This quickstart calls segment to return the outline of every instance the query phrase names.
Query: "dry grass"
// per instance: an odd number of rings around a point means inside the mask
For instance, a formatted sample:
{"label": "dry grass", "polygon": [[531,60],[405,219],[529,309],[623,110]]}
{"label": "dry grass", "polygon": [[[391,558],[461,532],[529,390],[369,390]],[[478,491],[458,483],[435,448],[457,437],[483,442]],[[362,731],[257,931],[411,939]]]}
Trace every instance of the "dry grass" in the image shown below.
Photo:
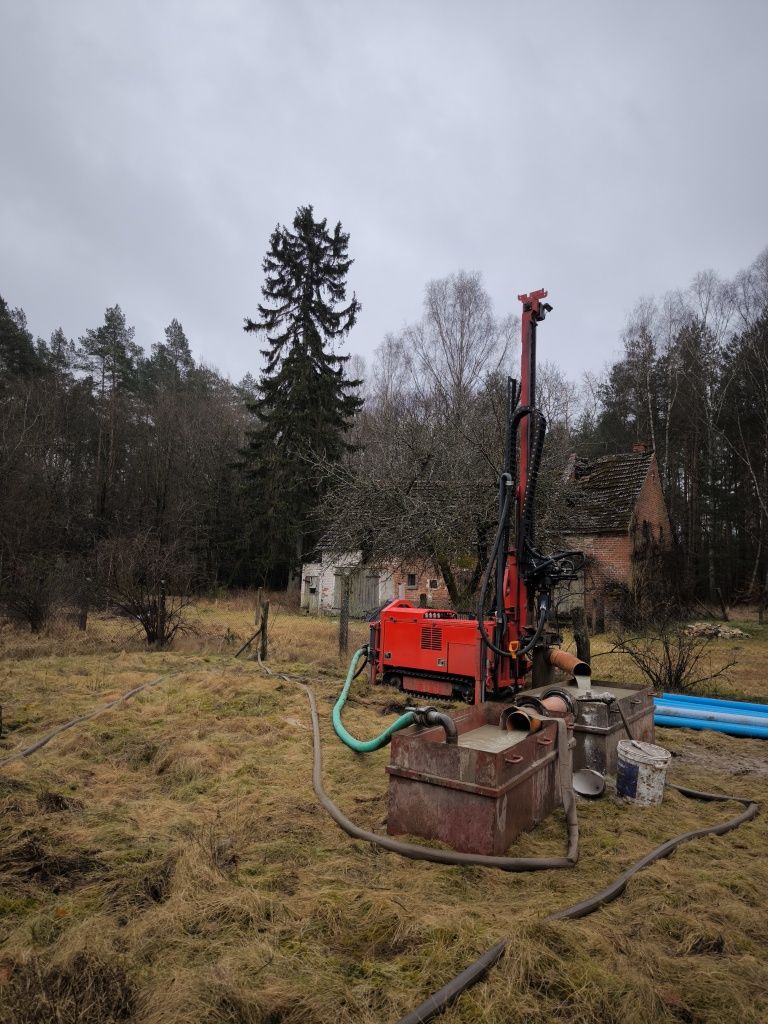
{"label": "dry grass", "polygon": [[[121,708],[63,734],[38,755],[0,770],[0,1019],[6,1024],[137,1022],[141,1024],[332,1024],[393,1022],[502,935],[512,937],[511,950],[497,969],[444,1016],[445,1024],[723,1022],[768,1021],[766,816],[734,833],[688,845],[633,880],[624,898],[582,922],[543,923],[545,914],[590,894],[666,836],[737,813],[735,807],[697,804],[670,792],[661,808],[633,812],[609,799],[580,805],[583,857],[575,870],[519,876],[406,861],[350,840],[319,810],[310,785],[311,738],[304,695],[291,683],[264,677],[256,666],[221,654],[190,650],[156,654],[136,652],[38,657],[0,663],[0,690],[16,729],[2,742],[5,752],[41,734],[50,726],[168,670],[178,673]],[[387,752],[356,756],[333,739],[328,718],[341,667],[334,648],[334,624],[276,612],[272,651],[275,665],[315,679],[323,721],[327,786],[347,812],[368,829],[384,830]],[[768,771],[762,742],[660,729],[659,740],[676,752],[673,777],[701,788],[746,793],[768,802]],[[359,686],[347,716],[352,730],[379,732],[390,695]],[[247,635],[253,611],[245,600],[240,608],[211,603],[198,611],[210,634]],[[558,813],[515,847],[521,853],[561,852],[563,821]]]}
{"label": "dry grass", "polygon": [[[760,700],[768,703],[768,677],[766,673],[766,664],[768,660],[768,625],[760,625],[753,619],[734,619],[728,624],[741,629],[748,635],[748,639],[734,640],[719,639],[712,641],[701,667],[709,665],[713,671],[730,662],[736,662],[725,674],[709,684],[705,683],[698,690],[704,695],[716,695],[732,699]],[[593,664],[595,677],[609,681],[630,680],[639,682],[643,679],[636,666],[625,655],[609,653],[614,643],[611,633],[592,638]]]}

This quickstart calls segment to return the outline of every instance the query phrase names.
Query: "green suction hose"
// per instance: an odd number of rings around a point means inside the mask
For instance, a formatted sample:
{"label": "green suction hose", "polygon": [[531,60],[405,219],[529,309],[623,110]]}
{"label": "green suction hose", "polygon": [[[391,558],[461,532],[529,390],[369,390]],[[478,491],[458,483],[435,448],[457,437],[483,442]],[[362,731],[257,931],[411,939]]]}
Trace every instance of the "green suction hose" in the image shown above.
{"label": "green suction hose", "polygon": [[366,648],[360,648],[353,655],[343,688],[332,711],[332,720],[334,731],[344,744],[354,751],[361,753],[370,752],[381,748],[389,743],[393,733],[414,723],[414,713],[408,712],[400,716],[385,730],[378,736],[365,742],[354,738],[344,727],[341,717],[342,710],[346,702],[355,675],[355,671],[359,658],[366,654]]}

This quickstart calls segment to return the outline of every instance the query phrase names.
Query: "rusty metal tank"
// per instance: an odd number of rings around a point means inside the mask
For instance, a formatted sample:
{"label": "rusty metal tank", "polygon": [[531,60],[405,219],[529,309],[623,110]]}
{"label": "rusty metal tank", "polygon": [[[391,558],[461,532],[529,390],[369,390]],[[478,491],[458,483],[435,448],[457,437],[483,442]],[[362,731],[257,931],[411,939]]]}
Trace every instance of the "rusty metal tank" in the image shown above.
{"label": "rusty metal tank", "polygon": [[521,833],[532,829],[561,804],[557,758],[557,723],[543,720],[536,731],[501,726],[502,713],[511,705],[487,702],[453,714],[459,738],[455,745],[447,744],[442,727],[419,728],[412,726],[394,735],[390,746],[388,832],[395,835],[406,834],[442,841],[458,851],[501,856]]}
{"label": "rusty metal tank", "polygon": [[[572,695],[577,710],[574,726],[573,770],[592,769],[604,775],[615,775],[617,768],[617,746],[620,740],[628,738],[622,715],[622,711],[632,734],[631,738],[648,743],[654,743],[654,716],[653,689],[645,684],[613,683],[593,679],[584,686],[556,684]],[[540,687],[523,693],[540,697],[552,687]]]}

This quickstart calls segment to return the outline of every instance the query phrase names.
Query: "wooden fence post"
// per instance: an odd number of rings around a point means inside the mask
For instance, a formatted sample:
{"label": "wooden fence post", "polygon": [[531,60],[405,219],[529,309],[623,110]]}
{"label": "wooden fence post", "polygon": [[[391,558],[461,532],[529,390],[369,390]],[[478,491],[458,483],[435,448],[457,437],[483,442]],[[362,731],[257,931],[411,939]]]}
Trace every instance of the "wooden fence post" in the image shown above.
{"label": "wooden fence post", "polygon": [[349,629],[349,613],[351,580],[348,573],[343,576],[342,594],[339,625],[339,653],[341,657],[348,653]]}
{"label": "wooden fence post", "polygon": [[78,614],[78,627],[80,631],[87,631],[87,621],[90,603],[91,581],[91,577],[85,577],[80,589],[80,595]]}
{"label": "wooden fence post", "polygon": [[166,582],[164,578],[159,581],[158,602],[157,637],[157,643],[158,647],[163,647],[167,639],[166,634],[167,624],[166,601]]}
{"label": "wooden fence post", "polygon": [[268,600],[263,605],[261,611],[260,660],[266,661],[268,654],[268,625],[270,606],[270,601]]}

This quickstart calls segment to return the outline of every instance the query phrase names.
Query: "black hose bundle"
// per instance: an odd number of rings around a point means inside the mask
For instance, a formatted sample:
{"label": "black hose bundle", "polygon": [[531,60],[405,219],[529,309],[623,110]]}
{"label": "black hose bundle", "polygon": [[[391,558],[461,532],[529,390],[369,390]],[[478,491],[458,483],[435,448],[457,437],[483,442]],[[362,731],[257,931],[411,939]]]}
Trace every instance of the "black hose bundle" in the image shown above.
{"label": "black hose bundle", "polygon": [[534,513],[536,493],[543,452],[547,423],[546,419],[539,410],[535,409],[530,412],[533,423],[533,435],[531,439],[530,454],[530,460],[521,516],[520,534],[518,548],[523,559],[528,546],[533,546],[535,526]]}

